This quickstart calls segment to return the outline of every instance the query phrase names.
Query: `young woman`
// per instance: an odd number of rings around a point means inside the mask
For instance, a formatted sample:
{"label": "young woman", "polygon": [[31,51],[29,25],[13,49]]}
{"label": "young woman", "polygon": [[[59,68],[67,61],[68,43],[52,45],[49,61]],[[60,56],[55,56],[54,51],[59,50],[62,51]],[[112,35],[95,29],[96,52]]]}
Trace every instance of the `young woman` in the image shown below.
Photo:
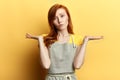
{"label": "young woman", "polygon": [[101,36],[85,36],[84,38],[79,35],[75,35],[73,31],[73,27],[70,15],[68,9],[63,5],[59,4],[55,4],[49,9],[48,16],[48,20],[50,27],[50,32],[48,34],[44,34],[39,36],[35,36],[28,33],[26,34],[26,38],[33,39],[35,39],[39,41],[40,55],[40,59],[41,57],[42,64],[45,69],[48,69],[48,75],[46,76],[46,80],[77,80],[75,74],[74,75],[75,69],[79,69],[82,65],[84,61],[85,52],[86,46],[89,40],[98,40],[104,38]]}

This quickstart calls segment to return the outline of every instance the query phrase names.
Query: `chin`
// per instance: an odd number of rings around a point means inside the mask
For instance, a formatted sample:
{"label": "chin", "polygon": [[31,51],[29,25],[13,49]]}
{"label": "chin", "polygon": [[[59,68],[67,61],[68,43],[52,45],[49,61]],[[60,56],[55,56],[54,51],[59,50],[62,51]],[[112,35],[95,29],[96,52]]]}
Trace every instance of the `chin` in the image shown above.
{"label": "chin", "polygon": [[68,30],[65,28],[60,28],[59,31]]}
{"label": "chin", "polygon": [[66,30],[67,28],[68,27],[61,26],[57,29],[61,31],[62,30]]}

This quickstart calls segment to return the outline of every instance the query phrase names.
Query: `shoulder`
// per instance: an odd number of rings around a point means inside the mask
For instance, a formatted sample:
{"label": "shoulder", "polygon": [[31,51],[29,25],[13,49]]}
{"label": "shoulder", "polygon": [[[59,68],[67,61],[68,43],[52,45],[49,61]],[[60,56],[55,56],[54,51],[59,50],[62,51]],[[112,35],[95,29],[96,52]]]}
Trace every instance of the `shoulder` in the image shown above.
{"label": "shoulder", "polygon": [[85,37],[79,34],[72,34],[73,39],[75,44],[77,45],[81,45],[83,41],[84,38]]}
{"label": "shoulder", "polygon": [[75,38],[83,38],[83,36],[79,34],[73,34],[71,35]]}
{"label": "shoulder", "polygon": [[42,37],[49,35],[47,34],[42,34],[39,36],[44,36]]}
{"label": "shoulder", "polygon": [[48,35],[49,34],[41,34],[37,37],[42,37],[40,36],[44,37]]}

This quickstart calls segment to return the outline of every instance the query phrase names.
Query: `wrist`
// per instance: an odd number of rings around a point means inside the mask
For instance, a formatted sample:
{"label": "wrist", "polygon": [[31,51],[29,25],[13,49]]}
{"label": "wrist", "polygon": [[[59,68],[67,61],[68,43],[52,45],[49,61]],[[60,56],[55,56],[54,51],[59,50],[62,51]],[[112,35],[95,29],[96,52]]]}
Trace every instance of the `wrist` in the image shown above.
{"label": "wrist", "polygon": [[83,41],[85,43],[87,43],[89,39],[86,37],[85,37]]}
{"label": "wrist", "polygon": [[88,42],[89,41],[87,37],[85,37],[82,44],[86,45]]}
{"label": "wrist", "polygon": [[41,36],[40,35],[39,40],[43,41],[43,36]]}

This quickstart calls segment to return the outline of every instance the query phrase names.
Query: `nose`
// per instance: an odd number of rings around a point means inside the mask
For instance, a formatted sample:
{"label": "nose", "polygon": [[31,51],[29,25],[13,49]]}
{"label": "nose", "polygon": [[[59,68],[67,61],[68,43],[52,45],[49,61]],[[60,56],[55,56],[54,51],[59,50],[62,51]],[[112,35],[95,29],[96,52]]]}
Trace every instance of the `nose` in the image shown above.
{"label": "nose", "polygon": [[58,18],[58,22],[59,24],[63,21],[62,20],[59,16]]}

